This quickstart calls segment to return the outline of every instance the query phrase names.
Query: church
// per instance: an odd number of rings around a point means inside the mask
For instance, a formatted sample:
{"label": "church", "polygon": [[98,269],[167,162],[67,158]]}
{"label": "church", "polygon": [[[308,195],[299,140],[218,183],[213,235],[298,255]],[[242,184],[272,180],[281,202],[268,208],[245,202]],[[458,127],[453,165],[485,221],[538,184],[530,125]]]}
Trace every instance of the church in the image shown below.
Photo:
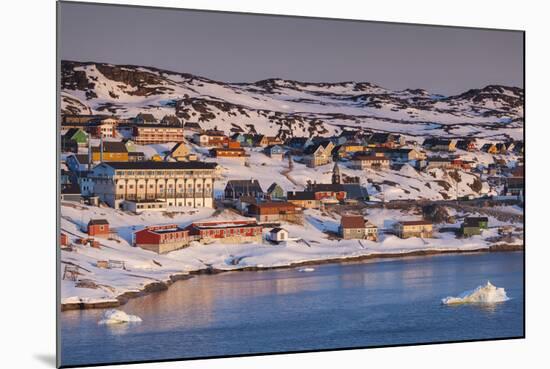
{"label": "church", "polygon": [[343,176],[337,163],[335,163],[333,169],[332,178],[330,184],[321,183],[321,184],[309,182],[306,187],[306,191],[315,193],[315,197],[317,200],[330,199],[335,199],[341,202],[348,200],[368,201],[369,200],[367,189],[358,183],[343,183]]}

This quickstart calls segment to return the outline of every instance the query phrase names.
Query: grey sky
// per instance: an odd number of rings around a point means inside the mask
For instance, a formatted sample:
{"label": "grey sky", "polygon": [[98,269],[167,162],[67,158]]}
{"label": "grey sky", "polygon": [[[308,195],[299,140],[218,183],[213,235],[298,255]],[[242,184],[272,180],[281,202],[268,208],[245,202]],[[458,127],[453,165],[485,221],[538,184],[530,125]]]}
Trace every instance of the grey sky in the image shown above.
{"label": "grey sky", "polygon": [[190,73],[221,81],[236,82],[249,82],[274,77],[304,81],[326,82],[349,81],[369,81],[391,89],[423,88],[436,93],[451,94],[491,84],[502,84],[523,87],[523,34],[519,32],[452,28],[269,16],[116,6],[64,2],[60,4],[60,47],[62,59],[153,66],[174,71]]}

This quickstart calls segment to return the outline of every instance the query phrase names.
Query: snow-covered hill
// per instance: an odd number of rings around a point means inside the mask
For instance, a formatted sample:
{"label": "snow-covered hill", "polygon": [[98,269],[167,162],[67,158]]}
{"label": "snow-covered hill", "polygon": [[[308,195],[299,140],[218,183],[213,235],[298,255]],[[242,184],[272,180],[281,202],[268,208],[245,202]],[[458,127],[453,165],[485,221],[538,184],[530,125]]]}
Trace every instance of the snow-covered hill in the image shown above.
{"label": "snow-covered hill", "polygon": [[247,133],[253,126],[258,133],[288,136],[332,135],[339,132],[343,126],[367,128],[376,131],[400,132],[413,136],[438,136],[459,137],[472,136],[502,139],[508,136],[519,140],[523,135],[523,115],[524,93],[522,88],[491,85],[480,89],[473,89],[454,96],[436,95],[421,89],[394,91],[366,82],[314,83],[275,79],[269,79],[251,83],[225,83],[189,74],[173,72],[150,67],[104,64],[106,63],[63,61],[61,67],[62,74],[61,99],[63,113],[72,114],[108,113],[128,118],[143,112],[150,112],[159,119],[168,114],[175,114],[186,121],[199,121],[206,128],[217,128],[229,132],[241,129]]}

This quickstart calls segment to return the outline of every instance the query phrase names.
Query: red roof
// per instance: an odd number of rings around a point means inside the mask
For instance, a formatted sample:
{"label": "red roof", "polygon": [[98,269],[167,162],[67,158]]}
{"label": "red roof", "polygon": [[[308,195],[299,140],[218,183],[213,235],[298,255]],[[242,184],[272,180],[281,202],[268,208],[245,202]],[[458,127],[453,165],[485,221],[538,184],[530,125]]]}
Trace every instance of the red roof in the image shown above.
{"label": "red roof", "polygon": [[363,217],[364,216],[356,215],[349,215],[347,216],[342,216],[341,221],[341,226],[344,228],[364,228],[365,226],[365,221]]}

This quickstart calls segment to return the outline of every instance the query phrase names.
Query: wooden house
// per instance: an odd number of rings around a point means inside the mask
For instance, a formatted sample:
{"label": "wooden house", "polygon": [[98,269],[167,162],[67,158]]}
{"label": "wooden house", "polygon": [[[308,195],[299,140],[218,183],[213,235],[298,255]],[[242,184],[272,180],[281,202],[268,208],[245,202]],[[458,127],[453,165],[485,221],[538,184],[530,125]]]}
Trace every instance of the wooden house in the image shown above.
{"label": "wooden house", "polygon": [[356,153],[352,158],[350,164],[350,168],[363,170],[366,169],[388,169],[390,166],[390,159],[383,155],[374,155],[370,154]]}
{"label": "wooden house", "polygon": [[306,166],[313,168],[331,163],[332,161],[332,151],[334,147],[333,143],[329,141],[311,145],[307,147],[304,151],[303,160]]}
{"label": "wooden house", "polygon": [[134,233],[134,245],[141,248],[161,254],[165,253],[186,247],[189,243],[189,230],[181,228],[175,224],[168,224],[170,225],[149,226]]}
{"label": "wooden house", "polygon": [[482,146],[481,151],[486,152],[490,154],[498,154],[499,152],[496,144],[492,143],[487,143]]}
{"label": "wooden house", "polygon": [[123,142],[111,141],[104,141],[98,146],[94,146],[91,148],[92,154],[92,162],[126,162],[129,160],[128,153],[126,146]]}
{"label": "wooden house", "polygon": [[186,228],[189,230],[189,234],[192,239],[206,244],[215,242],[224,243],[232,243],[236,244],[254,242],[261,242],[262,238],[262,226],[257,223],[256,220],[247,220],[207,221],[195,222]]}
{"label": "wooden house", "polygon": [[284,154],[284,150],[282,146],[278,145],[269,145],[263,150],[266,155],[274,159],[277,159],[282,160]]}
{"label": "wooden house", "polygon": [[225,199],[236,200],[243,196],[248,196],[256,198],[263,198],[265,195],[258,180],[229,180],[224,190],[224,195]]}
{"label": "wooden house", "polygon": [[272,200],[280,200],[285,199],[285,192],[281,186],[275,182],[269,186],[269,187],[266,192],[267,197]]}
{"label": "wooden house", "polygon": [[339,228],[339,232],[340,236],[344,239],[366,239],[374,241],[377,241],[378,237],[378,232],[377,227],[373,224],[367,221],[360,215],[346,215],[342,216]]}
{"label": "wooden house", "polygon": [[275,201],[277,202],[266,202],[251,204],[248,208],[248,213],[256,218],[258,222],[296,221],[300,219],[302,215],[301,211],[297,207],[297,206],[289,202]]}
{"label": "wooden house", "polygon": [[187,160],[190,153],[190,150],[188,146],[185,142],[178,142],[177,144],[173,146],[168,155],[168,157],[169,157],[177,161],[183,161]]}
{"label": "wooden house", "polygon": [[227,147],[230,138],[226,136],[223,131],[215,130],[208,130],[194,135],[194,140],[199,146],[206,147]]}
{"label": "wooden house", "polygon": [[62,137],[61,141],[62,149],[63,151],[78,152],[78,149],[86,146],[88,142],[88,135],[83,129],[77,128],[70,128]]}
{"label": "wooden house", "polygon": [[397,236],[404,239],[413,237],[426,238],[433,238],[433,224],[430,222],[422,220],[418,220],[416,221],[402,221],[398,222],[395,226],[395,231]]}
{"label": "wooden house", "polygon": [[287,192],[287,201],[303,209],[315,209],[320,207],[320,201],[316,197],[315,192],[307,191],[296,191],[292,192]]}
{"label": "wooden house", "polygon": [[488,217],[466,217],[463,222],[461,226],[461,232],[463,236],[468,237],[476,235],[480,235],[484,229],[488,229]]}
{"label": "wooden house", "polygon": [[448,139],[433,138],[429,138],[424,140],[422,146],[426,149],[434,151],[439,151],[452,152],[456,151],[456,140]]}
{"label": "wooden house", "polygon": [[92,219],[88,222],[87,229],[87,233],[89,236],[100,237],[108,237],[110,233],[110,231],[109,222],[105,219]]}
{"label": "wooden house", "polygon": [[278,227],[272,229],[267,233],[266,238],[268,240],[274,242],[283,242],[288,240],[289,233],[286,229]]}

